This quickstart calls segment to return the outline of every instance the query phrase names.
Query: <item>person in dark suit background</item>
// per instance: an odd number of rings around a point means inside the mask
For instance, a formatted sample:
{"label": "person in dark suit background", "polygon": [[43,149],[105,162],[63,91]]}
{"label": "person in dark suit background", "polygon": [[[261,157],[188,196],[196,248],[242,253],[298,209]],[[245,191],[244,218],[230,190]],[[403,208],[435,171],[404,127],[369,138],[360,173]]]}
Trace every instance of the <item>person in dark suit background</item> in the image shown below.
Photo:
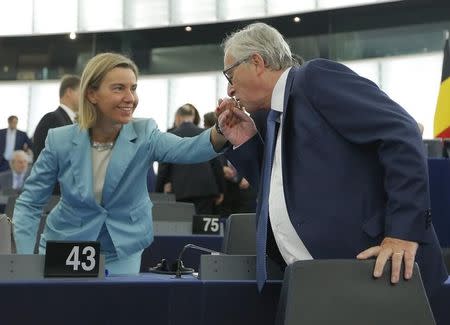
{"label": "person in dark suit background", "polygon": [[36,161],[45,144],[45,140],[50,129],[67,125],[74,123],[78,109],[79,101],[79,94],[80,78],[75,75],[64,75],[61,80],[59,90],[60,105],[57,109],[44,115],[39,122],[36,128],[33,138],[33,151],[34,161]]}
{"label": "person in dark suit background", "polygon": [[[158,165],[158,169],[156,177],[156,183],[153,188],[156,192],[165,193],[169,193],[173,192],[172,189],[172,184],[168,178],[168,169],[167,171],[168,165],[163,163]],[[177,128],[178,128],[183,121],[183,117],[180,115],[180,111],[178,108],[174,116],[174,120],[173,124],[171,128],[167,129],[167,132],[172,133]],[[193,123],[195,126],[199,126],[200,120],[200,116],[198,110],[193,105],[189,104],[185,104],[194,112],[194,118]],[[153,170],[149,170],[149,179],[151,179]]]}
{"label": "person in dark suit background", "polygon": [[[219,205],[223,200],[224,182],[220,160],[216,158],[206,162],[202,163],[182,165],[183,164],[165,164],[165,170],[166,174],[160,174],[157,176],[168,180],[171,185],[171,190],[175,195],[177,201],[190,202],[194,203],[197,214],[212,214],[216,211],[215,207]],[[177,115],[179,119],[179,126],[172,131],[173,134],[182,137],[192,137],[197,135],[205,130],[194,124],[196,113],[192,104],[186,104],[177,109]]]}
{"label": "person in dark suit background", "polygon": [[[372,82],[359,76],[344,65],[324,59],[316,59],[299,66],[293,59],[289,46],[277,30],[263,23],[255,23],[231,35],[224,41],[224,75],[229,80],[228,95],[235,98],[222,101],[216,111],[218,116],[218,128],[234,146],[225,155],[259,192],[257,211],[257,280],[260,289],[266,280],[265,253],[275,260],[290,264],[297,260],[312,259],[355,258],[361,259],[376,258],[373,277],[380,277],[388,260],[392,260],[391,283],[397,283],[400,277],[411,278],[415,260],[419,265],[424,285],[430,298],[437,292],[448,275],[443,262],[440,248],[431,221],[427,167],[423,146],[417,124],[407,112],[384,93]],[[260,110],[268,111],[265,142],[261,139],[253,121],[242,109],[241,105],[250,113]],[[403,264],[405,272],[399,273]]]}
{"label": "person in dark suit background", "polygon": [[[221,162],[221,166],[223,171],[224,183],[224,197],[222,203],[216,208],[217,214],[227,217],[232,214],[239,213],[254,213],[256,206],[256,192],[250,185],[246,179],[239,175],[233,165],[227,160],[225,156],[222,155],[217,158]],[[205,129],[213,127],[217,122],[217,120],[215,112],[209,112],[204,115],[203,121]],[[252,116],[257,126],[255,117]],[[259,115],[263,114],[254,114]]]}
{"label": "person in dark suit background", "polygon": [[24,150],[28,154],[29,152],[31,157],[32,143],[26,133],[22,131],[17,129],[18,120],[17,116],[12,115],[8,117],[8,128],[0,130],[0,172],[7,170],[10,168],[9,162],[15,150]]}
{"label": "person in dark suit background", "polygon": [[[172,127],[167,130],[167,132],[171,132],[177,128],[178,127],[179,127],[182,122],[182,118],[180,115],[178,110],[177,110],[174,117],[174,121]],[[198,110],[191,104],[188,103],[184,105],[189,105],[190,109],[193,110],[195,116],[194,117],[193,124],[197,126],[199,126],[200,122],[200,116]]]}

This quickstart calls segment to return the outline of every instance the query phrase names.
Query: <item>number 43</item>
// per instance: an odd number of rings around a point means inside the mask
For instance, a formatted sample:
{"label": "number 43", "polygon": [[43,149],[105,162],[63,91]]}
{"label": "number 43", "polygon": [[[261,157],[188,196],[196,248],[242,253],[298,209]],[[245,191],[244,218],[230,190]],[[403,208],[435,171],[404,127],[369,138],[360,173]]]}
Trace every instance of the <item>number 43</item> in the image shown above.
{"label": "number 43", "polygon": [[79,266],[81,265],[82,269],[87,272],[93,270],[95,267],[95,250],[92,246],[88,246],[84,247],[81,254],[86,255],[86,259],[88,263],[84,262],[80,262],[79,255],[80,247],[78,246],[74,246],[66,260],[66,265],[68,266],[72,266],[74,271],[78,271]]}

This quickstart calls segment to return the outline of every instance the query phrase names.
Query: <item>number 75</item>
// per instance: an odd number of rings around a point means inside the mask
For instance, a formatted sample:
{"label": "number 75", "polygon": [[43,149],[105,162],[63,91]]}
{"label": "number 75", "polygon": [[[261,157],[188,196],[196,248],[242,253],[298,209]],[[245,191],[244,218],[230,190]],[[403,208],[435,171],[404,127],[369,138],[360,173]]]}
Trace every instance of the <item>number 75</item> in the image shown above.
{"label": "number 75", "polygon": [[204,224],[204,231],[206,232],[208,231],[208,227],[212,232],[217,232],[219,229],[219,219],[217,218],[211,218],[205,217],[203,218]]}

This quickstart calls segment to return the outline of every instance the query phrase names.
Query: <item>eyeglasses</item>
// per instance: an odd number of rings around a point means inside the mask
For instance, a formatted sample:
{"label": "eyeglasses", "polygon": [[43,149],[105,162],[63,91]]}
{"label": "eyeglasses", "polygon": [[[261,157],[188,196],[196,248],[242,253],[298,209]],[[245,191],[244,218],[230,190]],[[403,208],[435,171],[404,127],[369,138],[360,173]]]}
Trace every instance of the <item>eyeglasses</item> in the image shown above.
{"label": "eyeglasses", "polygon": [[231,66],[226,69],[222,71],[224,75],[228,81],[230,85],[234,84],[232,82],[233,74],[230,74],[231,70],[232,70],[241,64],[246,61],[251,57],[249,56],[237,61],[231,65]]}

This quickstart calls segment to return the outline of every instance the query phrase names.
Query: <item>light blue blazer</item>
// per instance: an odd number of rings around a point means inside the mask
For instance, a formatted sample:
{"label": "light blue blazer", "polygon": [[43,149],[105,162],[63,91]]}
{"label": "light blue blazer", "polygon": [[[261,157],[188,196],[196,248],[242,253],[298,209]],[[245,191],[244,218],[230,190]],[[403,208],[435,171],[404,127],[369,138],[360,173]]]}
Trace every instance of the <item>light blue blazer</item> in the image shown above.
{"label": "light blue blazer", "polygon": [[93,174],[90,138],[87,130],[80,130],[79,125],[71,125],[49,130],[45,147],[33,167],[24,187],[23,192],[17,200],[14,212],[14,233],[18,254],[32,254],[43,207],[51,196],[55,183],[59,181],[61,190],[61,200],[48,216],[40,244],[44,248],[47,240],[97,240],[101,228],[105,224],[115,246],[116,253],[119,258],[127,256],[149,246],[153,239],[152,217],[151,213],[152,205],[147,191],[146,178],[147,172],[153,161],[176,163],[197,163],[209,160],[217,156],[210,142],[210,130],[191,138],[181,138],[169,133],[160,132],[154,120],[150,119],[138,119],[124,125],[113,147],[111,159],[107,168],[101,204],[96,203],[93,191]]}

